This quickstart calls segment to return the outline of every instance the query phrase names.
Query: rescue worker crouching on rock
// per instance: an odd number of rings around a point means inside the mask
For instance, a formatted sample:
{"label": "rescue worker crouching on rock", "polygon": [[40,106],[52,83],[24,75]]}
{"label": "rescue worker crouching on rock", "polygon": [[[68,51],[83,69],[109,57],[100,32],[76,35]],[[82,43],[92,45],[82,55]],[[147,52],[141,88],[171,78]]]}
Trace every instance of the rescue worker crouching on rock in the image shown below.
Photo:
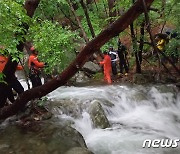
{"label": "rescue worker crouching on rock", "polygon": [[29,69],[29,77],[32,83],[32,88],[39,86],[43,85],[42,84],[40,76],[41,71],[41,67],[42,69],[45,65],[45,63],[41,62],[39,62],[37,55],[38,57],[38,51],[34,49],[36,48],[32,47],[30,48],[31,52],[31,56],[30,54],[28,63]]}
{"label": "rescue worker crouching on rock", "polygon": [[104,55],[104,60],[100,62],[100,65],[103,65],[104,69],[104,80],[109,84],[113,83],[112,82],[111,77],[112,66],[111,68],[111,58],[105,50]]}

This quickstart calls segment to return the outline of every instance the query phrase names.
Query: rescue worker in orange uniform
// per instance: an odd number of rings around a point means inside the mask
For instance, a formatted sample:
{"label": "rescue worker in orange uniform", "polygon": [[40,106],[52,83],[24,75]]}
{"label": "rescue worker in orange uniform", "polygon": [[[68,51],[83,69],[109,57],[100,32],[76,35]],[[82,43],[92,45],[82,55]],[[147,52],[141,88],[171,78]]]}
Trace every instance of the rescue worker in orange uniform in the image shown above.
{"label": "rescue worker in orange uniform", "polygon": [[41,67],[42,69],[45,65],[45,63],[41,62],[39,62],[37,55],[38,57],[38,51],[34,49],[36,48],[32,47],[30,48],[31,52],[31,56],[30,54],[28,64],[30,70],[29,75],[30,79],[32,83],[32,87],[35,88],[33,87],[41,86],[42,84],[40,76],[41,71],[40,73]]}
{"label": "rescue worker in orange uniform", "polygon": [[[16,76],[15,77],[15,73],[13,77],[10,82],[9,80],[8,82],[9,86],[15,90],[18,94],[22,94],[20,93],[24,92],[24,89],[20,82],[18,80]],[[0,57],[0,74],[2,72],[8,60],[8,58],[2,55]],[[18,65],[16,69],[17,70],[23,70],[23,67],[20,65]]]}
{"label": "rescue worker in orange uniform", "polygon": [[[0,55],[0,72],[2,72],[8,60],[8,58],[2,55]],[[17,70],[23,70],[23,67],[20,65],[18,65],[16,69]]]}
{"label": "rescue worker in orange uniform", "polygon": [[[3,88],[2,90],[1,88],[1,94],[6,97],[4,97],[2,101],[2,98],[0,98],[1,102],[2,102],[4,103],[2,104],[3,103],[0,104],[0,108],[4,107],[7,97],[12,104],[14,101],[15,101],[12,89],[9,85],[6,84]],[[5,64],[6,64],[8,59],[6,57],[2,55],[0,55],[0,72],[1,74],[3,70],[5,66]]]}
{"label": "rescue worker in orange uniform", "polygon": [[104,80],[109,84],[113,83],[112,82],[111,77],[112,66],[111,68],[111,58],[105,50],[104,55],[104,60],[100,62],[100,65],[103,65],[104,69]]}
{"label": "rescue worker in orange uniform", "polygon": [[[4,90],[4,94],[7,96],[6,99],[8,98],[11,103],[13,103],[15,101],[13,92],[12,91],[12,87],[18,94],[22,94],[20,93],[24,92],[24,89],[20,82],[18,81],[15,75],[14,73],[14,75],[8,83],[5,89]],[[2,55],[0,55],[0,73],[2,73],[6,64],[8,60],[8,58],[6,56]],[[23,68],[22,66],[18,65],[16,69],[18,70],[22,70]],[[0,108],[4,106],[5,104],[0,104]],[[1,101],[3,102],[5,103],[5,101]]]}

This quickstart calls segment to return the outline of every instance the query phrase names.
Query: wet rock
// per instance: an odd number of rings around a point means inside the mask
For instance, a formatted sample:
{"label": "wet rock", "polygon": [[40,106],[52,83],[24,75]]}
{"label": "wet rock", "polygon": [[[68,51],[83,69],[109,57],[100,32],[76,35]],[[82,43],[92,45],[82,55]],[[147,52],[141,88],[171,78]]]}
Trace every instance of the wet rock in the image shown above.
{"label": "wet rock", "polygon": [[90,111],[90,116],[94,125],[96,128],[100,128],[104,129],[110,127],[109,121],[108,120],[103,109],[101,104],[99,103],[101,102],[95,101],[91,104],[90,108],[89,113]]}
{"label": "wet rock", "polygon": [[144,101],[142,100],[147,100],[147,97],[144,93],[140,92],[136,92],[134,95],[130,96],[130,99],[135,100],[137,102]]}
{"label": "wet rock", "polygon": [[113,103],[105,99],[102,99],[98,100],[97,98],[97,102],[98,101],[104,105],[109,107],[113,107],[115,105]]}
{"label": "wet rock", "polygon": [[47,120],[51,118],[52,117],[52,113],[48,112],[46,114],[45,112],[42,116],[42,120]]}
{"label": "wet rock", "polygon": [[64,154],[94,154],[92,152],[85,148],[77,147],[75,147],[71,149]]}
{"label": "wet rock", "polygon": [[162,93],[170,93],[174,94],[178,91],[177,90],[176,86],[172,85],[158,85],[157,87],[156,85],[157,90],[161,92]]}
{"label": "wet rock", "polygon": [[[37,154],[41,153],[46,154],[52,153],[53,154],[57,153],[58,154],[65,154],[69,149],[73,149],[74,147],[78,147],[83,149],[87,149],[87,147],[84,140],[82,136],[78,131],[71,127],[62,125],[58,125],[48,122],[40,122],[42,123],[38,123],[38,129],[34,129],[31,131],[29,127],[29,129],[15,125],[6,127],[3,131],[0,132],[0,153],[14,153],[25,154],[23,153],[29,154],[33,153]],[[36,127],[35,124],[32,126]]]}
{"label": "wet rock", "polygon": [[73,81],[78,83],[87,82],[89,79],[88,75],[87,77],[86,75],[83,71],[79,71],[79,72],[75,74],[75,76],[70,80],[74,80]]}
{"label": "wet rock", "polygon": [[54,114],[55,115],[59,115],[64,114],[77,118],[81,116],[81,105],[76,103],[75,102],[70,100],[65,100],[65,99],[63,100],[55,101],[51,101],[47,102],[47,106],[48,110]]}
{"label": "wet rock", "polygon": [[100,66],[99,65],[94,63],[90,61],[88,62],[86,62],[83,67],[84,68],[86,68],[92,71],[93,72],[97,72],[101,70]]}

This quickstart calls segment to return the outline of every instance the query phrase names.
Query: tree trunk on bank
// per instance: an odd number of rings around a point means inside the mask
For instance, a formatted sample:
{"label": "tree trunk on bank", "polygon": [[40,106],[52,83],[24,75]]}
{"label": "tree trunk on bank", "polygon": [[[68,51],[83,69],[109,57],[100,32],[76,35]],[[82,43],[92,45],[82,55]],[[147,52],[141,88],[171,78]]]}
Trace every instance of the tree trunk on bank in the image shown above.
{"label": "tree trunk on bank", "polygon": [[[41,86],[28,90],[21,94],[11,106],[5,107],[0,110],[0,119],[4,119],[15,114],[27,104],[30,100],[44,96],[51,92],[57,88],[65,84],[71,77],[75,75],[75,74],[84,64],[93,53],[98,50],[107,42],[111,39],[116,36],[124,30],[144,11],[143,6],[142,0],[138,0],[127,12],[104,30],[95,38],[88,43],[79,54],[76,58],[68,67],[68,68],[63,71],[57,78],[53,79],[45,84]],[[146,0],[147,7],[149,7],[154,0]]]}
{"label": "tree trunk on bank", "polygon": [[133,22],[130,26],[131,36],[133,47],[133,51],[135,55],[136,63],[136,73],[141,73],[141,68],[139,56],[138,51],[137,43],[137,39],[135,35]]}
{"label": "tree trunk on bank", "polygon": [[138,55],[140,63],[140,67],[141,67],[142,61],[142,54],[144,43],[144,30],[145,22],[144,20],[141,24],[140,33],[140,41],[138,42],[140,42],[139,46],[139,50]]}
{"label": "tree trunk on bank", "polygon": [[166,4],[166,0],[161,0],[162,2],[161,12],[161,16],[164,20],[165,14],[165,10]]}
{"label": "tree trunk on bank", "polygon": [[[72,8],[72,4],[70,0],[68,0],[68,3],[75,18],[81,31],[83,35],[83,37],[86,43],[90,42],[89,41],[89,40],[85,31],[83,28],[82,24],[81,23],[81,22],[77,16],[75,11],[73,7]],[[88,14],[87,11],[86,7],[85,6],[86,5],[83,5],[85,3],[81,4],[81,6],[82,4],[84,8],[85,7],[85,8],[82,9],[84,9],[86,18],[88,21],[87,20],[88,26],[92,27],[91,28],[91,33],[92,31],[94,38],[95,36],[95,35],[91,22]],[[101,56],[94,53],[94,55],[93,53],[94,60],[95,58],[98,63],[101,59],[102,60]]]}
{"label": "tree trunk on bank", "polygon": [[[94,37],[95,39],[95,33],[90,19],[87,8],[84,2],[84,0],[80,0],[80,3],[83,9],[86,19],[87,23],[91,33],[93,39]],[[98,51],[97,52],[93,54],[94,60],[95,58],[97,62],[101,61],[103,56],[101,56],[101,51],[100,50]]]}
{"label": "tree trunk on bank", "polygon": [[95,33],[90,19],[87,8],[83,0],[80,0],[80,3],[83,9],[86,19],[87,23],[91,33],[93,39],[95,37]]}
{"label": "tree trunk on bank", "polygon": [[[139,56],[138,48],[137,43],[137,38],[135,34],[134,28],[134,24],[132,24],[134,23],[130,24],[131,37],[133,46],[133,51],[135,55],[136,63],[136,73],[141,73],[141,64]],[[135,0],[132,0],[133,5],[135,2]]]}
{"label": "tree trunk on bank", "polygon": [[76,14],[75,9],[74,11],[73,5],[70,0],[67,0],[73,14],[75,18],[82,33],[84,39],[87,44],[89,41],[89,40],[84,29],[83,28],[83,27],[79,19]]}
{"label": "tree trunk on bank", "polygon": [[108,0],[109,13],[109,17],[115,17],[116,15],[116,10],[114,10],[115,2],[115,0]]}
{"label": "tree trunk on bank", "polygon": [[27,13],[28,16],[31,17],[33,16],[35,11],[39,4],[40,0],[26,0],[24,8],[26,9]]}

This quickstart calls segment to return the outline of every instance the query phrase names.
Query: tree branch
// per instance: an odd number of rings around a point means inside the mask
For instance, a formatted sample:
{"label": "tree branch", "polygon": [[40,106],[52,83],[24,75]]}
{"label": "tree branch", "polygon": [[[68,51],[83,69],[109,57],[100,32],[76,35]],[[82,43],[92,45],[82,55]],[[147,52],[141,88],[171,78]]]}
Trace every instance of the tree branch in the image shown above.
{"label": "tree branch", "polygon": [[[68,68],[61,73],[57,78],[53,79],[45,84],[41,86],[26,91],[20,95],[17,99],[11,106],[5,107],[4,108],[0,110],[0,119],[4,119],[17,113],[17,111],[23,108],[26,104],[29,101],[36,98],[39,98],[46,95],[54,90],[59,87],[65,84],[71,77],[75,75],[75,74],[84,64],[92,54],[98,50],[108,41],[112,38],[116,36],[121,32],[127,28],[144,10],[143,7],[142,0],[137,0],[131,8],[122,16],[118,19],[106,29],[102,31],[99,35],[88,43],[87,44],[72,63],[68,66]],[[146,0],[147,7],[149,7],[154,0]]]}

